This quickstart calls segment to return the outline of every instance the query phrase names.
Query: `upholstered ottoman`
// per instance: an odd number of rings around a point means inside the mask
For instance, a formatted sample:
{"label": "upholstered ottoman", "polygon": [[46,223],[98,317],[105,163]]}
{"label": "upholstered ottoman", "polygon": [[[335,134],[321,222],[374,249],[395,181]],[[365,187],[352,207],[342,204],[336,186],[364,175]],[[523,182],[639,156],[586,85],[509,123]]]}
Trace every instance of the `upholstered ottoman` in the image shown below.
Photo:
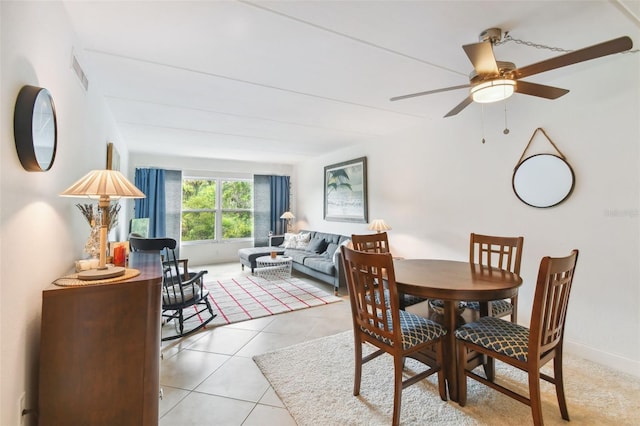
{"label": "upholstered ottoman", "polygon": [[250,267],[252,274],[256,267],[256,260],[258,257],[270,255],[270,253],[275,251],[279,255],[284,254],[284,248],[280,247],[255,247],[251,248],[243,248],[238,250],[239,258],[243,271],[245,266]]}

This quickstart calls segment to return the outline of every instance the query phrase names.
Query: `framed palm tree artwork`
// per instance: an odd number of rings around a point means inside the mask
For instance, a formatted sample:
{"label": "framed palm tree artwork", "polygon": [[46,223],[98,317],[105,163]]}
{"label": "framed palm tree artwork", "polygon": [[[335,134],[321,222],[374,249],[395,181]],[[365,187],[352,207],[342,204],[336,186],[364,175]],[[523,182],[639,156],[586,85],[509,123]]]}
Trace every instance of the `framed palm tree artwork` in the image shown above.
{"label": "framed palm tree artwork", "polygon": [[334,221],[368,223],[367,191],[367,170],[366,157],[362,157],[356,159],[324,167],[324,219],[328,221]]}

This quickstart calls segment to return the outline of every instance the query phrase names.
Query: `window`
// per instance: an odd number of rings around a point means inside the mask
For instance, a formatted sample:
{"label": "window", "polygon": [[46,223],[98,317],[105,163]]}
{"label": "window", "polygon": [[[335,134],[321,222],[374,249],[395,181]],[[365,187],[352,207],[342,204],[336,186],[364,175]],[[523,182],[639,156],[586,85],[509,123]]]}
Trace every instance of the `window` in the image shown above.
{"label": "window", "polygon": [[221,200],[222,206],[221,210],[222,220],[222,239],[243,238],[248,238],[252,237],[253,223],[252,199],[251,182],[238,180],[232,181],[221,181]]}
{"label": "window", "polygon": [[210,178],[184,178],[182,182],[182,228],[181,237],[183,242],[196,241],[220,241],[236,239],[251,238],[253,233],[252,180],[242,179]]}

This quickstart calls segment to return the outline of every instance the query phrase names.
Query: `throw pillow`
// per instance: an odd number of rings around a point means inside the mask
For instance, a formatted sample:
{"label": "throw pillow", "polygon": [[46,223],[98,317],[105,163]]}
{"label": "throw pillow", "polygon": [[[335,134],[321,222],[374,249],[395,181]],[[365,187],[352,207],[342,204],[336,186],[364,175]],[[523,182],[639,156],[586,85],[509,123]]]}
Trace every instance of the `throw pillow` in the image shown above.
{"label": "throw pillow", "polygon": [[328,259],[333,259],[334,254],[336,251],[338,247],[338,244],[334,243],[329,243],[324,253],[324,256]]}
{"label": "throw pillow", "polygon": [[323,253],[327,247],[327,243],[325,239],[312,238],[307,246],[305,250],[309,252],[318,253]]}
{"label": "throw pillow", "polygon": [[351,241],[351,239],[346,239],[341,243],[340,243],[334,254],[333,259],[333,263],[336,264],[337,264],[338,260],[338,256],[340,256],[341,252],[341,246],[346,246],[350,248],[352,248]]}
{"label": "throw pillow", "polygon": [[285,233],[284,240],[282,247],[286,249],[287,248],[296,248],[297,242],[297,234],[289,233]]}
{"label": "throw pillow", "polygon": [[298,249],[305,250],[307,247],[309,243],[311,235],[310,233],[301,233],[296,236],[296,244],[295,248]]}

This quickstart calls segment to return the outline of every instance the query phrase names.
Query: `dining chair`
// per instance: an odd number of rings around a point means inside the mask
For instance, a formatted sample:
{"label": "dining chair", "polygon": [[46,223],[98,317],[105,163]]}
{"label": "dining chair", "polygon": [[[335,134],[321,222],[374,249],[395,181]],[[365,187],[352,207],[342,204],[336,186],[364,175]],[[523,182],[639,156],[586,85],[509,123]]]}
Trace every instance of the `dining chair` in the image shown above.
{"label": "dining chair", "polygon": [[[161,338],[164,341],[176,339],[192,333],[204,327],[217,316],[213,311],[209,298],[209,292],[204,286],[204,276],[208,271],[190,272],[185,268],[182,272],[179,266],[181,259],[177,258],[175,251],[177,243],[175,239],[167,238],[141,238],[129,235],[131,249],[138,251],[159,252],[163,266],[162,315],[166,322],[174,320],[176,334]],[[185,322],[194,317],[199,318],[195,326],[185,330]]]}
{"label": "dining chair", "polygon": [[[569,421],[563,382],[562,361],[564,328],[568,303],[578,256],[578,250],[573,250],[569,256],[560,258],[544,257],[541,261],[538,274],[529,328],[491,316],[481,317],[478,321],[464,325],[455,331],[455,335],[458,347],[458,387],[459,405],[464,406],[467,401],[467,376],[531,407],[534,425],[543,425],[540,384],[542,379],[555,385],[557,398],[562,418]],[[467,365],[468,351],[477,351],[524,371],[528,374],[529,397],[528,397],[475,373]],[[541,367],[553,359],[553,377],[541,372]]]}
{"label": "dining chair", "polygon": [[[350,249],[343,246],[340,250],[348,287],[353,321],[355,360],[354,396],[359,396],[363,364],[385,353],[389,354],[393,357],[394,375],[393,425],[398,425],[400,420],[401,396],[403,389],[435,373],[438,377],[438,390],[442,400],[447,400],[442,364],[443,360],[442,340],[448,331],[441,326],[426,318],[399,309],[399,297],[395,279],[393,260],[390,253],[368,253]],[[427,369],[403,380],[403,365],[405,357],[414,358],[426,365]],[[369,343],[378,349],[372,353],[363,357],[362,343]],[[383,278],[386,270],[387,291],[378,284]],[[371,374],[381,375],[381,371],[376,371]],[[434,357],[424,353],[436,353]]]}
{"label": "dining chair", "polygon": [[389,245],[387,232],[380,232],[373,234],[363,234],[359,235],[355,234],[352,235],[352,243],[355,250],[372,253],[390,253],[390,249]]}
{"label": "dining chair", "polygon": [[[379,232],[374,234],[363,234],[359,235],[353,234],[351,237],[353,248],[358,251],[370,253],[390,253],[390,251],[387,232]],[[400,297],[400,309],[404,310],[406,307],[425,301],[426,299],[411,295],[401,294]]]}
{"label": "dining chair", "polygon": [[[469,263],[495,267],[520,275],[520,271],[523,243],[523,236],[515,237],[492,236],[470,233]],[[488,311],[492,317],[502,317],[510,315],[510,321],[517,324],[517,304],[518,298],[517,293],[509,301],[505,300],[498,300],[489,302],[489,307]],[[480,303],[476,301],[466,301],[466,308],[480,311]]]}

